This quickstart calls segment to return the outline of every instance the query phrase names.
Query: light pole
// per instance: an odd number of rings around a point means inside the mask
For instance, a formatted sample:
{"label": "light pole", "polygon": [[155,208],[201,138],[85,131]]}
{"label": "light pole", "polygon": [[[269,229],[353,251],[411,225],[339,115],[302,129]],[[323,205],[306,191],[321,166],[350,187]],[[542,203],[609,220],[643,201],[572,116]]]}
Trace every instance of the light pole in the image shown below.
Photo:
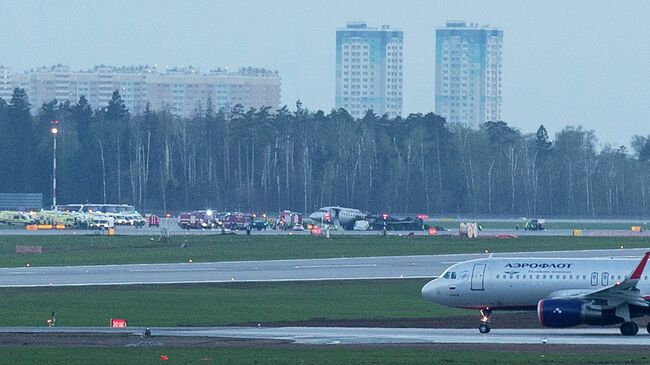
{"label": "light pole", "polygon": [[52,197],[52,209],[56,208],[56,170],[57,166],[56,155],[57,140],[58,128],[59,120],[54,120],[51,122],[52,126],[50,130],[53,136],[53,164]]}

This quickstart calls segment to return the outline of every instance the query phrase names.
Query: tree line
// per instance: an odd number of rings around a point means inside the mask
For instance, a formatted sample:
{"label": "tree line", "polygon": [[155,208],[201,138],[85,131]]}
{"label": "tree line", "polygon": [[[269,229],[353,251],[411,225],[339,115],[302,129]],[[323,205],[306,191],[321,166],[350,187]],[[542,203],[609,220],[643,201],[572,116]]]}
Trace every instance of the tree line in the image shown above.
{"label": "tree line", "polygon": [[58,203],[101,202],[129,203],[144,211],[161,211],[209,208],[222,210],[271,211],[286,209],[309,212],[322,206],[335,205],[355,207],[374,212],[426,213],[445,216],[471,215],[546,217],[646,217],[648,209],[647,185],[650,178],[650,136],[633,136],[631,149],[606,145],[599,149],[594,131],[568,125],[551,139],[543,125],[534,133],[524,133],[502,121],[488,122],[475,129],[456,123],[446,123],[445,119],[432,113],[393,118],[377,116],[370,111],[362,119],[354,119],[344,109],[310,112],[298,102],[293,112],[285,106],[277,110],[267,107],[245,110],[240,104],[226,110],[199,109],[192,118],[181,118],[166,110],[153,111],[148,108],[140,115],[131,115],[116,90],[106,108],[94,109],[83,96],[75,104],[53,101],[43,104],[33,116],[25,90],[17,89],[8,103],[0,99],[0,185],[2,192],[43,192],[47,202],[51,201],[52,157],[51,120],[60,120],[57,138],[57,199]]}

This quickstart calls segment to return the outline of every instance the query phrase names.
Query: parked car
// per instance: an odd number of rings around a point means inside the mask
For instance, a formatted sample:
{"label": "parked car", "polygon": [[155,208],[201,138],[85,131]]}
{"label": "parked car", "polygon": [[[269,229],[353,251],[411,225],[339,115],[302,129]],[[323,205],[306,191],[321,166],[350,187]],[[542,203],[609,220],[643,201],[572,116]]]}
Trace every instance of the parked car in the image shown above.
{"label": "parked car", "polygon": [[267,221],[264,219],[254,219],[250,224],[251,229],[254,229],[259,231],[267,229],[268,225]]}

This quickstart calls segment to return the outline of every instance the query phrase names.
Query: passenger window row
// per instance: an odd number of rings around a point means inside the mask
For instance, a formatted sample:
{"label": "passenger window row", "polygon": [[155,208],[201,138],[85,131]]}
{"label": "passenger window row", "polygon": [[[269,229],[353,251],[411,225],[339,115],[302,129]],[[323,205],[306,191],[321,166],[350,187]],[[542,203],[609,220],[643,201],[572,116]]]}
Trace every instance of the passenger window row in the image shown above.
{"label": "passenger window row", "polygon": [[[528,279],[529,280],[535,279],[536,280],[544,280],[548,278],[549,280],[553,279],[560,280],[558,279],[567,280],[567,275],[542,275],[538,274],[534,275],[528,275],[524,274],[520,276],[511,274],[509,275],[503,275],[497,274],[496,279],[524,280]],[[627,280],[628,276],[626,275],[622,277],[621,275],[616,276],[611,274],[611,280]],[[579,274],[575,276],[575,280],[587,280],[587,276],[582,274],[582,279]],[[575,275],[568,275],[568,280],[573,280]],[[643,280],[648,280],[648,275],[643,276]],[[447,278],[448,273],[443,277]],[[606,275],[603,279],[605,280]]]}
{"label": "passenger window row", "polygon": [[[521,279],[524,280],[528,279],[529,280],[535,279],[536,280],[540,280],[551,279],[555,279],[560,280],[558,279],[567,280],[565,279],[573,280],[575,275],[550,275],[540,274],[532,275],[534,274],[528,275],[524,274],[520,276],[521,275],[512,275],[514,274],[507,275],[503,275],[497,274],[495,279],[500,279],[500,278],[504,279],[517,280]],[[587,276],[582,274],[582,280],[587,280]],[[577,280],[581,280],[580,275],[576,275],[575,278]]]}

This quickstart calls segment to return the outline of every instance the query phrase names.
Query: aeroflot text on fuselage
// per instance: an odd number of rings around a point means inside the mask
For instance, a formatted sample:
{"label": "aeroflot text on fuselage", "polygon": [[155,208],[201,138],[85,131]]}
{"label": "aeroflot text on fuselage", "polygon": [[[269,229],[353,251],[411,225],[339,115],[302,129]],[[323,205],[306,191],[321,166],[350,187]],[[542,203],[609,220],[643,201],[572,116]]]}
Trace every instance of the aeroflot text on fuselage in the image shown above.
{"label": "aeroflot text on fuselage", "polygon": [[529,268],[533,269],[538,268],[545,268],[566,269],[571,268],[572,264],[568,263],[531,263],[509,263],[504,267],[509,268]]}

